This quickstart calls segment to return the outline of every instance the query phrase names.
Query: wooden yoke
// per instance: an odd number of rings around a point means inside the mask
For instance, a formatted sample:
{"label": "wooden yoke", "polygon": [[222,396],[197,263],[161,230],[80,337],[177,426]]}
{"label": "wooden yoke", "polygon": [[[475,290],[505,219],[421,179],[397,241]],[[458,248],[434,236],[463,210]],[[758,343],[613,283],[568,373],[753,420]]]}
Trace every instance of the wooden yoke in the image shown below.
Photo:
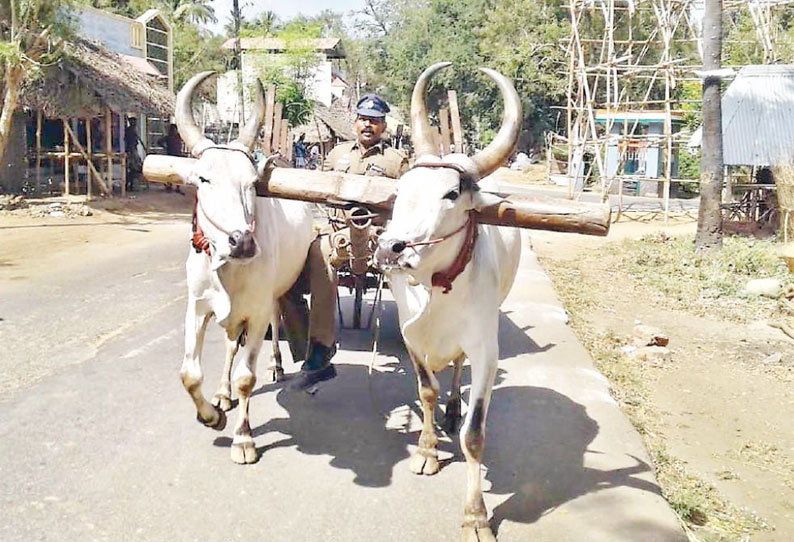
{"label": "wooden yoke", "polygon": [[[257,195],[306,201],[341,207],[362,206],[387,215],[391,213],[399,180],[387,178],[340,173],[275,167],[269,170],[257,186]],[[609,232],[611,211],[608,205],[588,203],[552,198],[505,193],[498,193],[499,201],[482,209],[479,215],[479,222],[486,224],[604,236]]]}
{"label": "wooden yoke", "polygon": [[[361,206],[389,217],[393,206],[399,180],[389,178],[281,167],[272,167],[266,171],[264,178],[257,183],[257,195],[319,203],[336,207]],[[570,200],[504,193],[491,193],[500,199],[482,209],[479,215],[479,222],[486,224],[604,236],[609,232],[611,211],[608,205],[578,202]],[[156,155],[148,155],[144,162],[143,173],[149,182],[159,182],[182,183],[196,159]],[[285,161],[277,161],[276,166],[287,165]]]}

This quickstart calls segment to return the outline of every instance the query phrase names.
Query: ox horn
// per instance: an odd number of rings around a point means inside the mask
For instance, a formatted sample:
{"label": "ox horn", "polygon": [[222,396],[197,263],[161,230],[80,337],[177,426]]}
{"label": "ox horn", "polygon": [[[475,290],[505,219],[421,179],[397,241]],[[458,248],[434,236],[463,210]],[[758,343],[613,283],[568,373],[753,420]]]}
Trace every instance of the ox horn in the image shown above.
{"label": "ox horn", "polygon": [[419,77],[415,85],[412,93],[410,114],[411,120],[411,138],[414,145],[416,156],[420,156],[426,154],[437,156],[439,151],[434,143],[425,101],[428,84],[433,75],[438,71],[451,65],[451,62],[439,62],[425,69]]}
{"label": "ox horn", "polygon": [[493,69],[481,68],[482,71],[495,81],[502,94],[504,105],[501,127],[492,142],[483,150],[475,154],[472,158],[480,178],[487,176],[500,167],[509,156],[515,147],[520,133],[522,117],[522,107],[520,99],[511,81]]}
{"label": "ox horn", "polygon": [[249,149],[253,148],[257,140],[259,134],[259,130],[264,120],[265,114],[265,96],[263,87],[261,82],[258,78],[256,81],[255,100],[254,107],[244,126],[240,131],[238,137],[235,141]]}
{"label": "ox horn", "polygon": [[217,72],[212,71],[206,71],[195,75],[187,82],[179,92],[176,99],[175,112],[175,118],[177,127],[180,135],[190,153],[196,156],[204,149],[213,144],[212,141],[205,137],[201,129],[196,125],[191,106],[192,98],[196,88],[208,78]]}

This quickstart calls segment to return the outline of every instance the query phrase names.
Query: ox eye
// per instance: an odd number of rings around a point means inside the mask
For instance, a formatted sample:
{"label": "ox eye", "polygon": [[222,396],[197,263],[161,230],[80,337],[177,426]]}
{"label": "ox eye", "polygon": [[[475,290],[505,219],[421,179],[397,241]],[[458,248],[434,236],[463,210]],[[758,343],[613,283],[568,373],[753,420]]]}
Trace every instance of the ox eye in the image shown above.
{"label": "ox eye", "polygon": [[443,199],[449,199],[450,201],[454,201],[458,198],[459,194],[456,190],[451,190],[443,196]]}

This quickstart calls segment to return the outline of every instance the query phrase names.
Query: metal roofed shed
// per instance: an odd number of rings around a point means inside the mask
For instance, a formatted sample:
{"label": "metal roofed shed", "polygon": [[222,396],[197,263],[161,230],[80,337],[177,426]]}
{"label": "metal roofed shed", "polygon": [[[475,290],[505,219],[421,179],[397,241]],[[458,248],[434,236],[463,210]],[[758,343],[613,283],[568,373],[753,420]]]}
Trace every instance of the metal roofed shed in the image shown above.
{"label": "metal roofed shed", "polygon": [[[773,166],[790,159],[794,154],[794,65],[753,65],[742,68],[723,96],[722,101],[723,154],[725,166]],[[698,148],[701,144],[702,128],[698,128],[689,145]]]}

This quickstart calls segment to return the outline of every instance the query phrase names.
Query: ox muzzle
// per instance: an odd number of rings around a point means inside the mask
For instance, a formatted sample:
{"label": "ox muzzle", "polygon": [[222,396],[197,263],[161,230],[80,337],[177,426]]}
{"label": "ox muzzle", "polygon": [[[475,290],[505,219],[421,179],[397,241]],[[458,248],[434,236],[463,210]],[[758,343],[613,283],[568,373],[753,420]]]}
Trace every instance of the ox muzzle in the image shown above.
{"label": "ox muzzle", "polygon": [[230,233],[228,239],[230,250],[229,257],[236,259],[246,259],[254,257],[257,251],[257,246],[254,235],[251,231],[245,231],[235,230]]}

